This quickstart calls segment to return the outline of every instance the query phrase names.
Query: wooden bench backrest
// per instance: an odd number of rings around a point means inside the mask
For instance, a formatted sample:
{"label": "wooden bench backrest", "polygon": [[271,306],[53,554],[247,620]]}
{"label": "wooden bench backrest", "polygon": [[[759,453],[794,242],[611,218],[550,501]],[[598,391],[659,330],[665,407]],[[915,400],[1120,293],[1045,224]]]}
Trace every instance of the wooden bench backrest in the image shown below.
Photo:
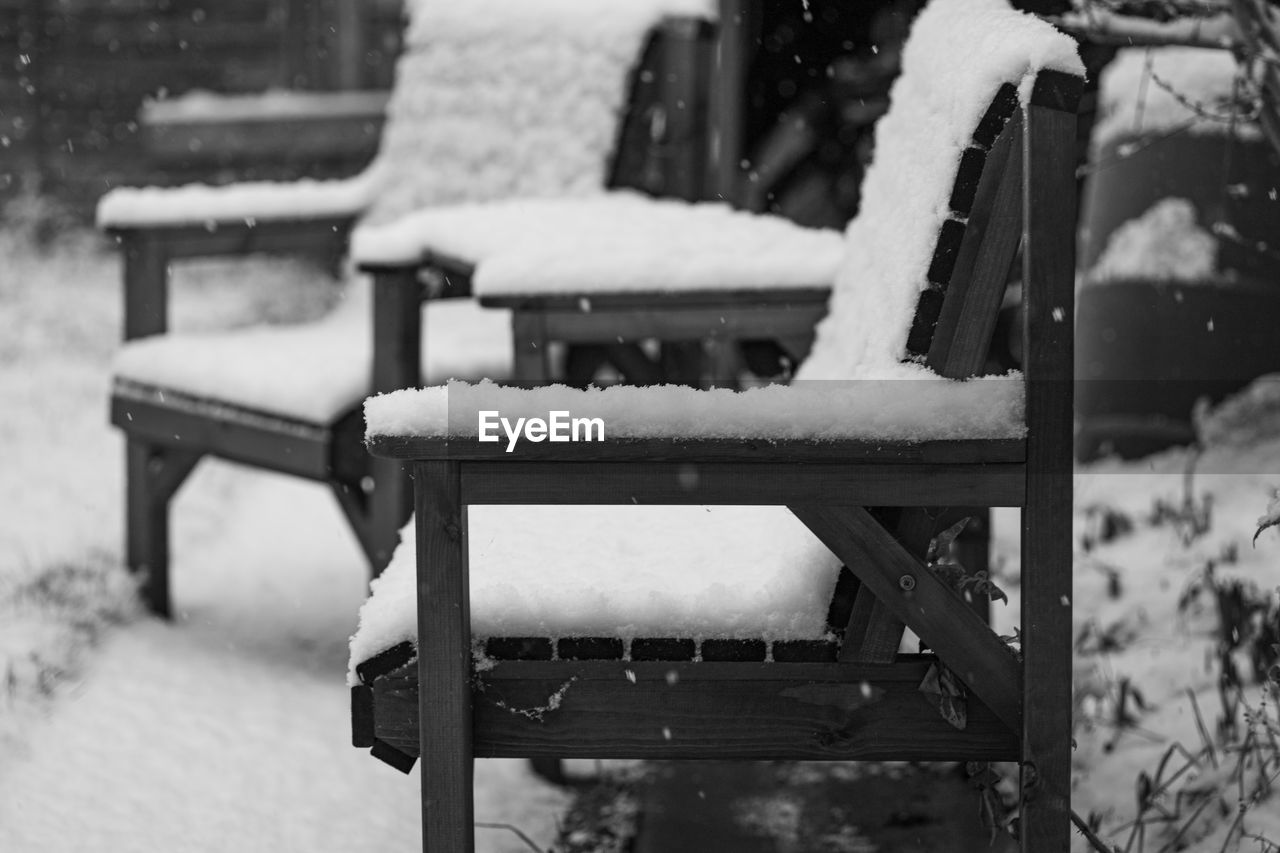
{"label": "wooden bench backrest", "polygon": [[423,207],[515,197],[591,195],[617,185],[664,192],[674,188],[663,174],[669,165],[691,186],[702,181],[698,170],[669,143],[703,153],[694,113],[703,101],[690,87],[702,84],[708,34],[704,21],[656,18],[651,4],[625,1],[616,15],[572,14],[573,4],[519,5],[510,0],[452,4],[409,3],[410,17],[379,152],[371,168],[381,189],[367,217],[383,222]]}

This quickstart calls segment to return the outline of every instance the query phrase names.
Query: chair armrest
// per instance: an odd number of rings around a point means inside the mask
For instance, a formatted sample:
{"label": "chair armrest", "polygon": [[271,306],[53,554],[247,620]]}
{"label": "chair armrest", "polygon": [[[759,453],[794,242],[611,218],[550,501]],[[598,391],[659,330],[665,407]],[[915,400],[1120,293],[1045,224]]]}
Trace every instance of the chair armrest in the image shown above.
{"label": "chair armrest", "polygon": [[[684,387],[579,389],[556,386],[532,389],[505,387],[488,382],[399,391],[368,399],[365,404],[368,445],[376,454],[426,460],[534,462],[538,461],[699,462],[750,460],[978,462],[1019,461],[1024,438],[1022,381],[1015,376],[959,382],[923,378],[920,370],[906,366],[881,378],[836,382],[812,382],[735,392],[724,389],[704,391]],[[540,437],[524,425],[541,419]]]}
{"label": "chair armrest", "polygon": [[349,181],[301,181],[294,184],[248,183],[217,187],[194,185],[176,188],[123,188],[111,191],[98,203],[97,224],[119,240],[124,256],[125,310],[123,336],[126,341],[167,331],[168,267],[171,261],[182,258],[251,254],[256,252],[315,254],[332,259],[340,258],[356,218],[366,205],[371,177],[367,173]]}
{"label": "chair armrest", "polygon": [[376,176],[367,171],[354,178],[328,181],[303,180],[292,182],[249,182],[218,186],[193,184],[180,187],[117,188],[108,193],[99,201],[96,217],[98,227],[110,231],[134,229],[172,229],[190,226],[205,228],[247,223],[300,222],[323,219],[353,219],[366,210],[373,195]]}

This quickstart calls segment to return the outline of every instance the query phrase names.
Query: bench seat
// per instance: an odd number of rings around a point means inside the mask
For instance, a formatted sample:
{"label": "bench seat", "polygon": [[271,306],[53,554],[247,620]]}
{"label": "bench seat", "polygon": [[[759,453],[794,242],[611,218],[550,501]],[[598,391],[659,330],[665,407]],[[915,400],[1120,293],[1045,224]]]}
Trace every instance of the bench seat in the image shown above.
{"label": "bench seat", "polygon": [[[261,326],[207,333],[175,333],[144,338],[124,344],[115,358],[114,371],[116,387],[147,388],[162,401],[165,391],[172,388],[183,395],[316,425],[326,425],[355,408],[370,392],[372,345],[368,310],[347,305],[319,322],[289,326]],[[500,309],[483,309],[470,299],[429,300],[424,306],[425,345],[420,365],[426,382],[442,382],[451,379],[491,377],[500,379],[510,375],[512,358],[509,313]]]}
{"label": "bench seat", "polygon": [[736,211],[724,204],[655,199],[633,191],[615,191],[588,198],[532,198],[425,209],[387,225],[360,227],[353,234],[352,257],[365,268],[419,263],[430,257],[442,257],[473,273],[473,291],[482,298],[516,295],[567,293],[588,294],[605,287],[609,293],[715,291],[784,288],[829,288],[843,253],[842,235],[836,230],[805,228],[778,217]]}

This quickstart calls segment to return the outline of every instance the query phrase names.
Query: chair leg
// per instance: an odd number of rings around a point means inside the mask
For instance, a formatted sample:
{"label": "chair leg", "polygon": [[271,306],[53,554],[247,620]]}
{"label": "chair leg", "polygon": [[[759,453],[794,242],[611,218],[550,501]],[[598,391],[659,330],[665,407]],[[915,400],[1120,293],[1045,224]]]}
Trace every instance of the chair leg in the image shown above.
{"label": "chair leg", "polygon": [[148,609],[162,618],[170,618],[172,614],[169,586],[169,505],[171,499],[199,460],[200,454],[162,449],[130,437],[126,449],[126,505],[125,564],[129,571],[142,576],[141,594]]}
{"label": "chair leg", "polygon": [[466,510],[461,499],[461,468],[457,462],[415,463],[418,608],[419,647],[433,651],[418,658],[422,817],[424,850],[428,853],[472,853],[474,849],[474,818],[470,611],[467,558]]}
{"label": "chair leg", "polygon": [[371,543],[370,559],[372,576],[377,577],[389,562],[399,541],[399,532],[412,515],[413,499],[412,483],[402,462],[396,460],[372,459],[373,491],[368,497],[368,526]]}
{"label": "chair leg", "polygon": [[1023,520],[1022,563],[1022,643],[1025,693],[1023,722],[1020,836],[1024,853],[1066,853],[1070,845],[1072,559],[1070,545],[1070,473],[1041,474],[1029,489]]}

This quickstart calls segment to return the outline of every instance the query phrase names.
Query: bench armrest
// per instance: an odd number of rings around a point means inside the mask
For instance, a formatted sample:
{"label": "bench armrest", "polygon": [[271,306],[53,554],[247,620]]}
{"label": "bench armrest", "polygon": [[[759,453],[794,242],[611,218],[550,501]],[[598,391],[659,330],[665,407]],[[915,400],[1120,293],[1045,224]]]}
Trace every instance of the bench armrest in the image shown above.
{"label": "bench armrest", "polygon": [[376,176],[367,171],[354,178],[328,181],[303,180],[292,182],[249,182],[218,186],[193,184],[179,187],[118,188],[109,192],[99,201],[96,217],[98,227],[110,231],[141,229],[171,229],[194,226],[204,228],[248,223],[297,222],[324,219],[353,219],[366,210],[372,198]]}
{"label": "bench armrest", "polygon": [[246,183],[217,187],[196,185],[174,188],[120,188],[109,193],[98,203],[97,224],[119,240],[124,256],[125,311],[123,336],[126,341],[167,331],[168,267],[173,259],[248,254],[259,252],[311,254],[334,260],[340,258],[357,216],[366,208],[373,176],[367,172],[354,179],[335,181],[302,181],[291,183]]}
{"label": "bench armrest", "polygon": [[[831,460],[969,462],[1018,461],[1023,441],[1023,383],[1017,375],[964,382],[925,378],[921,370],[903,365],[898,371],[862,380],[799,383],[735,392],[725,389],[708,391],[672,386],[648,388],[625,386],[584,390],[559,386],[531,389],[500,386],[487,382],[395,391],[365,401],[368,444],[376,453],[412,459],[530,462],[619,461]],[[542,421],[532,432],[524,425]]]}

